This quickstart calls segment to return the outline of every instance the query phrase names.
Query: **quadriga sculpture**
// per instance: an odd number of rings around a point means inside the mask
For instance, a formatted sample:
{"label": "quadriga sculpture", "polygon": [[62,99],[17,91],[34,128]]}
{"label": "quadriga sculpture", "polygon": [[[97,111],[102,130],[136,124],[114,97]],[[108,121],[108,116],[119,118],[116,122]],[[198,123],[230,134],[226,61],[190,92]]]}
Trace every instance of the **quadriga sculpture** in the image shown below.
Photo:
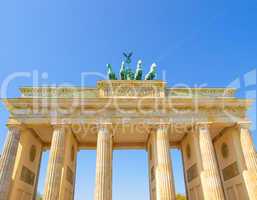
{"label": "quadriga sculpture", "polygon": [[[131,58],[133,54],[132,52],[128,53],[123,53],[123,55],[125,58],[124,62],[123,60],[122,62],[119,75],[120,75],[120,80],[142,80],[143,75],[142,62],[141,60],[138,60],[135,73],[132,70],[130,66],[131,62]],[[155,63],[153,63],[150,68],[150,70],[146,75],[144,79],[145,80],[153,80],[156,78],[157,66]],[[117,78],[115,74],[112,69],[112,66],[109,64],[107,64],[108,72],[107,71],[109,80],[117,80]]]}

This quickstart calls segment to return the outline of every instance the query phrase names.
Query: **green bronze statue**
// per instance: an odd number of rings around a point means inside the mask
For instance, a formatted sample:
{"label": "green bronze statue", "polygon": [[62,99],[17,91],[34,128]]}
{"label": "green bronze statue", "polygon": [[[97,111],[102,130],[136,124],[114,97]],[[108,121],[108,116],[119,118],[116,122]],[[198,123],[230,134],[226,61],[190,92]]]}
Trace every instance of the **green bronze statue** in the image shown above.
{"label": "green bronze statue", "polygon": [[120,80],[126,80],[126,72],[127,74],[126,70],[125,63],[124,60],[121,65],[120,72]]}
{"label": "green bronze statue", "polygon": [[131,62],[131,58],[133,54],[133,52],[129,52],[131,53],[123,53],[123,55],[125,58],[125,60],[126,64],[130,65]]}
{"label": "green bronze statue", "polygon": [[[130,66],[131,62],[131,58],[133,54],[133,52],[129,52],[131,53],[123,53],[123,55],[125,58],[121,65],[119,74],[120,76],[120,80],[142,80],[143,73],[142,66],[142,62],[140,59],[137,63],[135,74],[132,70]],[[155,63],[153,63],[150,68],[150,70],[145,76],[144,80],[153,80],[156,78],[157,66]],[[109,64],[107,64],[108,71],[107,73],[109,80],[117,80],[117,78],[115,74],[112,69],[112,66]]]}
{"label": "green bronze statue", "polygon": [[133,73],[131,68],[130,67],[131,62],[131,58],[133,54],[133,52],[129,52],[131,53],[123,53],[123,55],[125,58],[124,65],[125,63],[125,79],[123,80],[134,80],[134,73]]}
{"label": "green bronze statue", "polygon": [[126,80],[134,80],[134,72],[130,69],[132,68],[128,68],[127,71],[126,76]]}
{"label": "green bronze statue", "polygon": [[117,80],[116,76],[112,69],[112,66],[109,64],[107,64],[108,72],[107,72],[109,80]]}
{"label": "green bronze statue", "polygon": [[137,63],[136,71],[135,75],[134,80],[142,80],[142,73],[143,75],[142,66],[142,62],[140,59]]}
{"label": "green bronze statue", "polygon": [[151,66],[150,71],[146,74],[145,79],[146,80],[154,80],[154,78],[156,77],[157,67],[157,66],[154,62]]}

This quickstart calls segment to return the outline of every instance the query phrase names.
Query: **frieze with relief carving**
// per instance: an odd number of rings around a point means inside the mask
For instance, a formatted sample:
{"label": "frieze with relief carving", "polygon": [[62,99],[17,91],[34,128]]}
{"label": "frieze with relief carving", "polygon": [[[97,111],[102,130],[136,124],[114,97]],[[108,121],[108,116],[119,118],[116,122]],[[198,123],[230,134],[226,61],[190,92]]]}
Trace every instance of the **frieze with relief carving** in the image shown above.
{"label": "frieze with relief carving", "polygon": [[97,87],[98,85],[99,93],[99,97],[165,97],[165,82],[159,81],[99,81]]}
{"label": "frieze with relief carving", "polygon": [[121,88],[117,88],[113,89],[109,88],[104,89],[103,97],[161,97],[163,93],[162,90],[153,88],[135,88],[123,87],[119,87]]}

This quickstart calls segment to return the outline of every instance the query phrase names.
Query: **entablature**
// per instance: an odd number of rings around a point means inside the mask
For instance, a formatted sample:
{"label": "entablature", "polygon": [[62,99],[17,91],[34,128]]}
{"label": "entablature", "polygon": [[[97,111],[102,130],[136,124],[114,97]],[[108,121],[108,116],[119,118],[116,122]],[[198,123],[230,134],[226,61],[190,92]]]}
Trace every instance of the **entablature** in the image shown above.
{"label": "entablature", "polygon": [[226,98],[230,98],[234,97],[236,90],[235,88],[207,88],[173,87],[171,88],[167,87],[166,82],[162,81],[155,80],[149,81],[138,81],[134,80],[130,81],[118,80],[104,80],[102,81],[98,81],[96,88],[78,87],[54,87],[50,86],[42,87],[23,87],[20,89],[22,98],[104,98],[108,97],[117,98],[135,98],[139,97],[172,98],[180,98],[178,97],[187,98]]}

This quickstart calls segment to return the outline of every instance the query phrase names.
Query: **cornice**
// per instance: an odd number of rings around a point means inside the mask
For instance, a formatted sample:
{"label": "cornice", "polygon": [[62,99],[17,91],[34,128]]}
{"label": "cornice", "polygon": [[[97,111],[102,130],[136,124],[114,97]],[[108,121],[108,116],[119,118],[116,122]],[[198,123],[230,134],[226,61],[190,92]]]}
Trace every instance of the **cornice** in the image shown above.
{"label": "cornice", "polygon": [[43,107],[54,108],[58,106],[60,108],[71,108],[71,106],[78,107],[92,108],[90,109],[102,107],[113,109],[116,105],[120,108],[137,108],[139,103],[144,108],[156,106],[160,108],[165,108],[170,109],[174,108],[184,110],[188,109],[205,108],[223,108],[246,109],[251,105],[254,100],[250,99],[238,99],[234,98],[216,99],[204,99],[174,98],[170,99],[164,98],[130,98],[132,99],[124,98],[92,98],[88,99],[74,98],[57,98],[53,99],[37,98],[11,98],[7,99],[2,99],[8,110],[17,109],[24,109],[36,107]]}
{"label": "cornice", "polygon": [[97,87],[93,88],[81,87],[53,87],[49,86],[43,87],[24,87],[20,88],[21,96],[23,98],[29,97],[40,98],[96,98],[114,97],[116,98],[131,97],[129,98],[138,97],[163,97],[174,98],[178,97],[185,98],[193,98],[197,97],[206,98],[227,98],[234,97],[236,90],[235,88],[174,88],[170,88],[166,86],[166,82],[157,80],[153,81],[120,81],[122,80],[110,81],[97,81]]}

